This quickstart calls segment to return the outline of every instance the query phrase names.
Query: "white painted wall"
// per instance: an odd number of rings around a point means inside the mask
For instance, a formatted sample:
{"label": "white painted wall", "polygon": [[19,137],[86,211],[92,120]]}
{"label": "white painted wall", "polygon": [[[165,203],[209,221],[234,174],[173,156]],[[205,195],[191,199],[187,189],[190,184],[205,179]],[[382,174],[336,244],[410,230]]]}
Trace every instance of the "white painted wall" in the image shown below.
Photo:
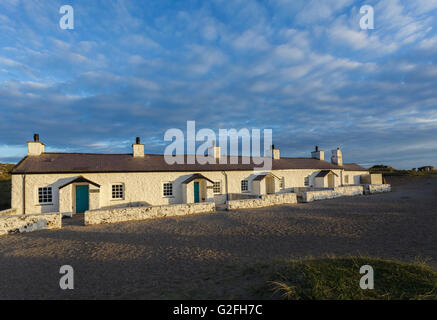
{"label": "white painted wall", "polygon": [[[64,188],[59,193],[59,187],[81,176],[100,185],[100,190],[90,184],[90,190],[100,191],[96,193],[90,193],[90,209],[113,207],[139,206],[177,204],[194,201],[194,196],[190,196],[190,191],[193,187],[193,183],[187,185],[186,198],[185,201],[182,182],[195,173],[199,173],[213,181],[222,181],[222,195],[213,194],[213,189],[206,189],[205,201],[216,201],[223,204],[226,200],[226,181],[224,173],[218,172],[199,171],[197,172],[161,172],[139,173],[107,173],[73,174],[27,174],[25,180],[26,214],[33,214],[53,212],[59,212],[64,213],[75,212],[75,185],[70,185]],[[280,178],[284,177],[285,183],[285,190],[279,190],[279,180],[275,180],[275,192],[291,192],[297,187],[304,187],[305,177],[310,176],[310,186],[314,186],[314,178],[321,170],[303,170],[291,169],[289,170],[272,170],[273,174]],[[259,188],[253,189],[252,181],[256,176],[253,171],[227,171],[228,193],[233,194],[241,194],[241,180],[249,180],[249,194],[263,192],[262,182]],[[18,214],[23,214],[23,175],[12,175],[12,208],[17,209]],[[53,190],[53,204],[47,205],[38,205],[38,188],[51,186]],[[124,183],[125,197],[121,200],[111,200],[111,192],[112,184]],[[164,197],[162,187],[165,182],[173,182],[173,197]],[[332,170],[340,177],[336,177],[336,185],[341,185],[340,170]]]}
{"label": "white painted wall", "polygon": [[[369,173],[366,171],[344,171],[343,174],[343,184],[346,185],[357,185],[361,184],[361,175],[365,175]],[[345,179],[346,174],[349,178],[348,184],[346,181],[346,177]]]}

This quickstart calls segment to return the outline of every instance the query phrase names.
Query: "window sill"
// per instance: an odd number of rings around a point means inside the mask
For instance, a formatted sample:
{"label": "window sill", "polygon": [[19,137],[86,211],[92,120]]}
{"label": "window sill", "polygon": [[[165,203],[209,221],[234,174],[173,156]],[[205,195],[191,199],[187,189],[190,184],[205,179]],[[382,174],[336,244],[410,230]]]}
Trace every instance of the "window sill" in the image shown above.
{"label": "window sill", "polygon": [[162,198],[175,198],[175,196],[162,196]]}
{"label": "window sill", "polygon": [[50,206],[54,205],[53,201],[52,203],[39,203],[35,206]]}

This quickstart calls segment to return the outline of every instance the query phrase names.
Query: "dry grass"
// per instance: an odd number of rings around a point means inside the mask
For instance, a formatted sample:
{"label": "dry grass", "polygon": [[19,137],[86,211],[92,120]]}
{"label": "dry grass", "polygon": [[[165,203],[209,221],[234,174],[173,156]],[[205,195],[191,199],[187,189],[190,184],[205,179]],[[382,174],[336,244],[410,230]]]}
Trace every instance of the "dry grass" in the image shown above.
{"label": "dry grass", "polygon": [[10,171],[13,167],[15,165],[11,164],[0,164],[0,211],[5,209],[9,209],[11,206],[11,178]]}
{"label": "dry grass", "polygon": [[10,180],[11,176],[10,172],[14,166],[14,164],[4,164],[0,163],[0,180]]}
{"label": "dry grass", "polygon": [[[282,298],[294,300],[319,300],[323,299],[344,300],[417,300],[430,299],[437,300],[437,273],[430,267],[423,263],[406,263],[393,260],[386,260],[367,257],[341,257],[339,258],[323,258],[303,260],[286,260],[274,262],[275,266],[269,268],[275,270],[270,277],[269,283],[272,288],[264,287],[267,292],[271,290],[275,293],[280,294]],[[359,282],[362,276],[359,271],[362,265],[369,265],[373,267],[375,274],[375,287],[372,291],[360,289]]]}

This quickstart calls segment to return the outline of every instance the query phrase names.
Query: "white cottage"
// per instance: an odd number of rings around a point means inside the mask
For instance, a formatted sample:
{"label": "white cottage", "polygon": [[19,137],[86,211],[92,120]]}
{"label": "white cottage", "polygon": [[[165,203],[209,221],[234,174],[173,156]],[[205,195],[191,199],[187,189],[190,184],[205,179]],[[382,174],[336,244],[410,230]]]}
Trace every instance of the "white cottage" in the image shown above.
{"label": "white cottage", "polygon": [[45,153],[44,146],[36,133],[34,141],[28,142],[28,155],[17,164],[12,171],[12,208],[21,214],[60,212],[64,214],[75,214],[98,208],[193,203],[206,201],[222,204],[229,200],[251,198],[255,198],[261,195],[295,191],[298,187],[330,188],[338,186],[360,184],[361,177],[369,174],[368,170],[356,164],[343,164],[341,149],[333,150],[330,162],[324,160],[324,151],[316,149],[310,158],[281,158],[279,150],[273,147],[272,171],[259,174],[254,171],[255,165],[253,161],[245,164],[242,157],[238,157],[238,164],[219,164],[220,146],[209,149],[217,163],[212,164],[167,164],[163,155],[145,154],[143,145],[138,137],[131,154],[52,153]]}

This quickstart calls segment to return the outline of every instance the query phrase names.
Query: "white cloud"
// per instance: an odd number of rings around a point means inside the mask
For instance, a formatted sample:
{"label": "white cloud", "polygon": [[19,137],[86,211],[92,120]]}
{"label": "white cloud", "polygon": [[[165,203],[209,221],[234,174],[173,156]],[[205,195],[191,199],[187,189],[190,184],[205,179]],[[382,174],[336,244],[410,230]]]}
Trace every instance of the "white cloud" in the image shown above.
{"label": "white cloud", "polygon": [[227,60],[227,56],[220,50],[216,49],[212,47],[208,47],[197,45],[191,46],[189,54],[189,59],[193,61],[189,65],[188,69],[192,72],[198,74],[204,74],[210,71],[214,66],[218,66],[224,64]]}
{"label": "white cloud", "polygon": [[139,64],[143,64],[147,61],[144,58],[139,55],[133,55],[128,58],[128,62],[131,64],[137,65]]}
{"label": "white cloud", "polygon": [[275,53],[276,57],[284,61],[293,61],[293,62],[302,60],[305,56],[305,52],[300,49],[295,47],[288,44],[278,45],[274,50],[274,55]]}
{"label": "white cloud", "polygon": [[418,48],[423,49],[437,49],[437,36],[429,38],[423,40],[419,43]]}
{"label": "white cloud", "polygon": [[233,40],[233,46],[238,49],[248,50],[249,49],[261,50],[265,50],[269,48],[270,46],[267,40],[264,36],[264,35],[257,32],[253,30],[247,30],[242,34],[237,37]]}
{"label": "white cloud", "polygon": [[434,10],[437,9],[437,0],[414,0],[416,1],[412,1],[409,5],[413,7],[415,7],[417,14],[423,14]]}
{"label": "white cloud", "polygon": [[310,0],[300,12],[296,16],[296,22],[299,24],[303,24],[307,25],[323,23],[330,19],[334,18],[335,14],[348,6],[352,4],[353,0]]}
{"label": "white cloud", "polygon": [[144,35],[138,34],[132,34],[122,38],[122,42],[124,46],[140,47],[152,49],[156,49],[160,48],[160,45],[156,42],[149,38]]}

